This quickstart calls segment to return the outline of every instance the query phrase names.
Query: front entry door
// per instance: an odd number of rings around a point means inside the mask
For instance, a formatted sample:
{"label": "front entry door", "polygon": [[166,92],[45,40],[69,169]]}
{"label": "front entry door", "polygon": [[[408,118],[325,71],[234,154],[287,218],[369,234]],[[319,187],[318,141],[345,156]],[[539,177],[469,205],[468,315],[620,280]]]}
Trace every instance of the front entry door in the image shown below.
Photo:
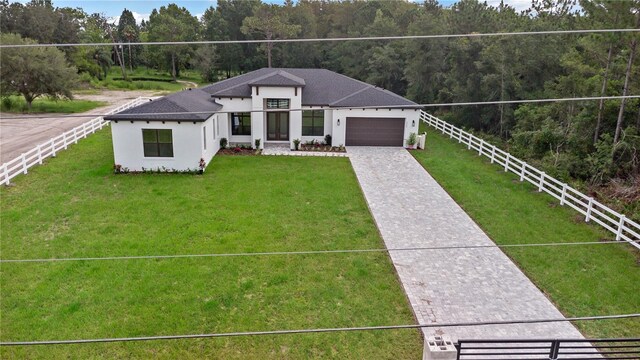
{"label": "front entry door", "polygon": [[289,141],[289,112],[267,112],[267,140],[272,141]]}

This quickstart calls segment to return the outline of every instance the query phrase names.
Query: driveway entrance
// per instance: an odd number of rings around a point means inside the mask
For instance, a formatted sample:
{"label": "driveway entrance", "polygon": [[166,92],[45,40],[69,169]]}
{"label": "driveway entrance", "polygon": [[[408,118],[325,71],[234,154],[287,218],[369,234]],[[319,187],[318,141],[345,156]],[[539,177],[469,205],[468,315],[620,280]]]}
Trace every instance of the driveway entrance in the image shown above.
{"label": "driveway entrance", "polygon": [[[405,251],[390,251],[390,255],[419,324],[431,324],[455,322],[472,322],[559,318],[564,317],[545,296],[499,248],[465,249]],[[398,147],[348,147],[349,157],[377,225],[388,248],[494,245],[492,241],[406,150]],[[424,330],[425,335],[444,334],[451,336],[454,341],[460,338],[583,338],[571,323],[545,323],[463,327],[431,328]]]}

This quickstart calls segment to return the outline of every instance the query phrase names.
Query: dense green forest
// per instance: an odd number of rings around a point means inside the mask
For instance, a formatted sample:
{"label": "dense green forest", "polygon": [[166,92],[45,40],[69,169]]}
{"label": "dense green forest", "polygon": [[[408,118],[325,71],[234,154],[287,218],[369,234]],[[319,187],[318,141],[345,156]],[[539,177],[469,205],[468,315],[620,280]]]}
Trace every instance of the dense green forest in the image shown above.
{"label": "dense green forest", "polygon": [[[110,66],[118,67],[124,79],[137,67],[146,67],[164,71],[175,79],[186,70],[197,70],[205,81],[215,81],[266,66],[281,67],[323,67],[383,87],[420,103],[512,100],[593,96],[636,95],[640,93],[640,66],[637,54],[639,32],[622,33],[485,37],[383,41],[366,41],[206,45],[94,47],[60,47],[69,64],[73,66],[84,80],[107,77]],[[348,37],[402,35],[453,34],[553,30],[619,28],[640,28],[640,1],[533,0],[530,9],[520,12],[507,5],[491,6],[476,0],[462,0],[450,7],[444,7],[434,0],[419,3],[406,1],[287,1],[282,5],[265,4],[257,0],[219,0],[199,18],[173,3],[153,10],[148,21],[137,24],[131,12],[125,9],[116,23],[99,14],[87,14],[80,8],[60,8],[45,0],[37,0],[24,4],[4,1],[0,4],[0,30],[42,43],[173,41]],[[639,217],[640,207],[640,99],[447,107],[428,109],[449,122],[477,132],[551,174],[574,184]]]}

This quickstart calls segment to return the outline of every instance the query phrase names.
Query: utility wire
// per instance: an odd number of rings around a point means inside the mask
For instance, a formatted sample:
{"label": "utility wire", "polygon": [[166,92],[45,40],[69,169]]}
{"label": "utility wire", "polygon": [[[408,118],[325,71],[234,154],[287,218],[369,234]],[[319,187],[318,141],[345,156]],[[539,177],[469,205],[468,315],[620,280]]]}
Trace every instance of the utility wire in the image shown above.
{"label": "utility wire", "polygon": [[207,338],[236,337],[242,337],[272,335],[283,335],[317,333],[388,330],[411,329],[480,326],[522,324],[566,322],[632,318],[640,317],[640,313],[634,313],[630,314],[611,315],[563,318],[549,318],[543,319],[521,320],[488,321],[484,322],[459,322],[432,324],[393,325],[379,326],[348,327],[338,328],[322,328],[306,329],[284,330],[240,332],[218,333],[175,335],[169,335],[138,337],[107,338],[64,340],[28,341],[0,342],[0,346],[26,346],[101,343],[146,341],[186,339]]}
{"label": "utility wire", "polygon": [[577,101],[600,100],[625,99],[640,98],[640,95],[628,95],[626,96],[610,96],[588,97],[563,98],[543,99],[510,100],[479,102],[468,102],[446,103],[441,103],[419,104],[419,106],[426,107],[437,107],[460,106],[481,105],[504,104],[513,104],[532,103],[555,102]]}
{"label": "utility wire", "polygon": [[480,249],[495,248],[518,248],[564,246],[593,245],[618,244],[626,244],[626,241],[606,241],[604,242],[580,242],[558,243],[548,243],[489,245],[473,245],[422,247],[392,248],[362,249],[324,250],[294,251],[262,252],[232,253],[188,254],[166,255],[126,256],[94,257],[64,258],[17,259],[1,259],[0,263],[34,263],[57,262],[82,261],[130,260],[155,259],[195,258],[216,257],[237,257],[260,256],[277,256],[331,254],[350,253],[398,252],[403,251],[425,251],[448,250]]}
{"label": "utility wire", "polygon": [[[640,95],[627,95],[625,96],[609,96],[587,97],[540,99],[509,100],[501,101],[471,102],[443,103],[435,103],[404,105],[364,106],[326,107],[309,106],[308,108],[282,109],[272,109],[237,111],[205,111],[183,112],[132,113],[125,115],[140,116],[169,115],[206,114],[210,114],[214,113],[219,114],[245,112],[257,113],[262,112],[301,111],[317,109],[334,110],[361,109],[405,109],[409,110],[421,107],[440,107],[459,106],[482,105],[511,104],[534,103],[557,102],[600,100],[629,99],[640,98]],[[43,115],[23,116],[2,116],[3,119],[15,119],[62,118],[84,118],[112,116],[117,114],[111,113],[106,114],[91,114],[87,115],[77,114],[71,114],[52,116]],[[147,119],[150,121],[174,121],[180,119]],[[126,121],[130,119],[115,120],[118,121]],[[192,120],[179,120],[187,122]],[[145,104],[141,102],[138,106]]]}
{"label": "utility wire", "polygon": [[622,29],[587,29],[516,32],[480,33],[454,34],[416,35],[390,36],[364,37],[344,37],[322,38],[275,39],[269,40],[264,39],[246,40],[221,40],[179,41],[139,42],[83,43],[58,43],[36,44],[14,44],[0,45],[0,48],[48,47],[69,47],[92,46],[118,46],[159,45],[209,45],[242,44],[279,43],[325,42],[358,41],[400,40],[411,39],[443,39],[469,37],[472,38],[489,37],[510,36],[535,35],[558,35],[577,34],[600,33],[616,33],[639,32],[640,29],[630,28]]}

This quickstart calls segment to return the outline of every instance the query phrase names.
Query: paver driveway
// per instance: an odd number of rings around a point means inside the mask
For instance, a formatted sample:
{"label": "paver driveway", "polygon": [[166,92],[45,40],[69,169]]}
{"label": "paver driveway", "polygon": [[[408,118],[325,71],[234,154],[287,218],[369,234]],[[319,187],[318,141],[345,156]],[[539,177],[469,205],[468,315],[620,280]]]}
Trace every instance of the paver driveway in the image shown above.
{"label": "paver driveway", "polygon": [[[403,251],[389,252],[419,323],[474,322],[550,318],[558,318],[563,316],[555,307],[500,249],[494,248],[483,249]],[[488,237],[407,151],[401,148],[349,147],[348,152],[354,169],[377,225],[388,248],[460,245],[489,245],[493,243]],[[463,338],[583,338],[571,323],[547,323],[448,328],[430,328],[424,330],[425,335],[444,334],[451,336],[454,341]]]}

